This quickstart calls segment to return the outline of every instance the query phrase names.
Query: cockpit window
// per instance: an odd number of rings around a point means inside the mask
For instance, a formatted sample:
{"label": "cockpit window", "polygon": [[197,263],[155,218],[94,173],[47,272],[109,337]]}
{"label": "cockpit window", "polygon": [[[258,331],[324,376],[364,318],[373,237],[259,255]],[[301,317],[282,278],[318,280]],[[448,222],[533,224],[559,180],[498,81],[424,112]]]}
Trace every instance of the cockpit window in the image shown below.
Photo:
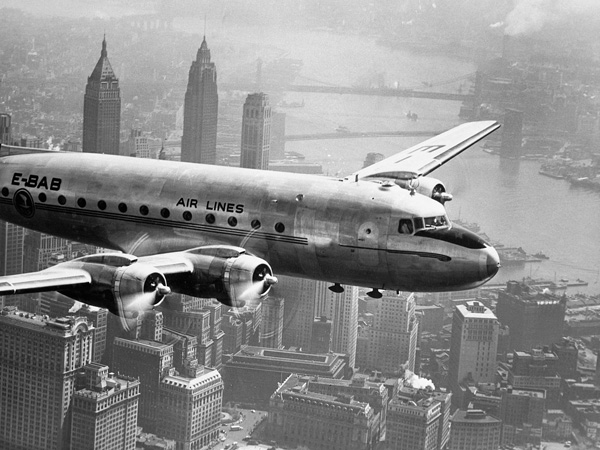
{"label": "cockpit window", "polygon": [[445,226],[448,224],[447,220],[445,216],[436,216],[434,217],[428,217],[424,219],[424,223],[426,228],[433,227],[440,227]]}
{"label": "cockpit window", "polygon": [[399,233],[404,234],[412,234],[414,230],[412,220],[410,219],[400,219],[399,223],[399,227],[398,229]]}

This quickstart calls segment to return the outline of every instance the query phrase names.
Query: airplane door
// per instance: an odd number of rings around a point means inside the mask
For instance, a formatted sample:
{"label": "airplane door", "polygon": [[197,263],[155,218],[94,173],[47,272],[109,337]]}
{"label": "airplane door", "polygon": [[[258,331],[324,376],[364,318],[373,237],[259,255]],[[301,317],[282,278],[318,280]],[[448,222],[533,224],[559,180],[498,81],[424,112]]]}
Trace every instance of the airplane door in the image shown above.
{"label": "airplane door", "polygon": [[359,264],[365,266],[378,266],[382,261],[382,252],[385,246],[387,223],[383,216],[375,216],[366,221],[364,215],[358,214],[354,215],[341,222],[340,245],[353,248],[357,254]]}

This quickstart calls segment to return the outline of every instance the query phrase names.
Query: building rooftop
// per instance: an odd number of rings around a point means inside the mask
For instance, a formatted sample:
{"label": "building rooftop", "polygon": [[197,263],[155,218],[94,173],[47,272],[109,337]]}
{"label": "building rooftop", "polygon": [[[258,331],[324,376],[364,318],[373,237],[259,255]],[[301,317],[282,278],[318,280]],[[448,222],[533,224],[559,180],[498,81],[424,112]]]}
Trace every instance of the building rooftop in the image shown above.
{"label": "building rooftop", "polygon": [[497,319],[494,313],[482,303],[477,301],[469,301],[462,305],[457,305],[456,308],[459,312],[464,318],[475,319],[479,318],[486,319]]}
{"label": "building rooftop", "polygon": [[88,331],[94,329],[93,324],[85,317],[70,316],[57,318],[50,318],[49,316],[20,311],[17,307],[12,306],[3,308],[0,312],[0,323],[13,324],[37,332],[55,335],[60,335],[66,337],[75,335],[80,330]]}
{"label": "building rooftop", "polygon": [[496,424],[501,424],[502,421],[486,414],[483,410],[471,409],[473,410],[457,410],[451,419],[451,423],[473,423]]}
{"label": "building rooftop", "polygon": [[222,379],[218,371],[213,369],[204,369],[204,373],[198,377],[192,378],[175,375],[170,375],[163,378],[161,383],[165,385],[176,387],[187,390],[193,390],[204,387]]}

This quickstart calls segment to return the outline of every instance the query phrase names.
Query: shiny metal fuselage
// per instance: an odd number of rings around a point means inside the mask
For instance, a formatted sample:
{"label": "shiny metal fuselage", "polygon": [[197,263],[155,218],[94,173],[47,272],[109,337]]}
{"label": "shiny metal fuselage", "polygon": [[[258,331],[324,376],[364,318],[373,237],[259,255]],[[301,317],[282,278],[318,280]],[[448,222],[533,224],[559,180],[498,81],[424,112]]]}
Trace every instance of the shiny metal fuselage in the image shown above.
{"label": "shiny metal fuselage", "polygon": [[399,233],[399,218],[445,216],[444,206],[432,199],[396,186],[369,181],[343,181],[326,177],[91,154],[46,152],[0,158],[0,218],[34,230],[141,256],[188,249],[196,246],[219,244],[242,246],[249,252],[269,261],[275,273],[374,288],[413,291],[447,291],[474,288],[491,278],[490,259],[498,258],[493,248],[470,248],[440,239]]}

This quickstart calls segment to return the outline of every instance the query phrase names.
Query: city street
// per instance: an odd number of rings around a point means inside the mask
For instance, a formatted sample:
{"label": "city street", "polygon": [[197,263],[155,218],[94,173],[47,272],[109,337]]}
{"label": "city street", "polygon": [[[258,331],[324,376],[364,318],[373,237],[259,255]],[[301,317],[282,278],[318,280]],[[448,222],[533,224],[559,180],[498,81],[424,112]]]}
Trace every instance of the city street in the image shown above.
{"label": "city street", "polygon": [[[213,449],[220,450],[222,449],[233,450],[233,448],[246,449],[266,449],[272,446],[267,443],[263,443],[258,445],[248,445],[248,440],[244,440],[245,437],[251,435],[253,430],[262,419],[266,420],[267,411],[244,409],[239,408],[238,410],[241,414],[240,421],[229,424],[222,424],[220,429],[225,431],[225,433],[220,433],[225,439],[214,446]],[[240,430],[231,430],[231,425],[238,425],[243,428]],[[237,443],[237,448],[233,445]]]}

